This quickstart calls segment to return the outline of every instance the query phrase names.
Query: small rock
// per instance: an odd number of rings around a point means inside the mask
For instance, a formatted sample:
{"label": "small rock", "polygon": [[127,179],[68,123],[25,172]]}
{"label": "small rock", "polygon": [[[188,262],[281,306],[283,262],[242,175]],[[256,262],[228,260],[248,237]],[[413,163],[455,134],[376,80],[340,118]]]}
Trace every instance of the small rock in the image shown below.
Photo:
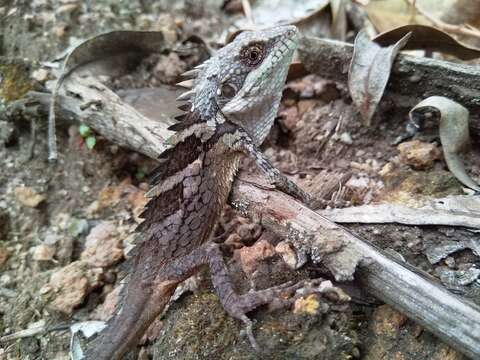
{"label": "small rock", "polygon": [[231,233],[227,238],[224,243],[230,247],[234,249],[239,249],[243,247],[244,245],[242,241],[242,239],[240,235],[236,233]]}
{"label": "small rock", "polygon": [[418,140],[411,140],[413,141],[404,142],[398,145],[397,148],[400,153],[400,160],[404,163],[411,166],[415,169],[425,169],[433,166],[433,162],[441,158],[441,151],[436,144],[430,143],[422,142]]}
{"label": "small rock", "polygon": [[304,114],[305,112],[309,111],[319,104],[323,104],[323,103],[315,99],[309,99],[305,100],[299,100],[297,104],[298,110],[298,114],[299,112],[300,116]]}
{"label": "small rock", "polygon": [[435,264],[439,262],[451,254],[469,247],[467,242],[455,241],[444,241],[438,244],[431,245],[425,250],[425,254],[427,258],[431,264]]}
{"label": "small rock", "polygon": [[0,209],[0,242],[6,240],[11,228],[10,219],[10,213],[2,209]]}
{"label": "small rock", "polygon": [[56,11],[56,13],[60,15],[63,14],[70,14],[79,9],[80,6],[81,5],[72,3],[73,4],[68,4],[59,6]]}
{"label": "small rock", "polygon": [[262,234],[262,228],[259,224],[255,223],[244,223],[246,224],[242,224],[237,228],[237,232],[241,239],[244,244],[253,244]]}
{"label": "small rock", "polygon": [[446,267],[440,267],[436,269],[436,273],[439,275],[440,279],[445,286],[449,288],[455,288],[468,285],[472,283],[478,279],[480,275],[480,269],[478,269],[474,266],[465,269],[459,270],[452,270]]}
{"label": "small rock", "polygon": [[103,222],[92,228],[92,229],[86,239],[85,248],[81,255],[81,259],[85,261],[92,266],[97,267],[107,267],[113,265],[122,259],[123,255],[123,251],[122,240],[119,235],[117,228],[112,222]]}
{"label": "small rock", "polygon": [[75,238],[87,232],[89,228],[89,225],[87,220],[73,217],[71,218],[70,218],[68,222],[67,229],[68,234]]}
{"label": "small rock", "polygon": [[54,33],[59,39],[64,38],[67,32],[68,28],[68,24],[64,23],[60,23],[54,27],[53,30]]}
{"label": "small rock", "polygon": [[465,356],[455,350],[450,348],[445,345],[444,346],[444,347],[438,350],[438,351],[432,358],[432,360],[464,360]]}
{"label": "small rock", "polygon": [[15,129],[14,125],[10,122],[4,121],[0,121],[0,144],[6,146],[8,146],[16,142]]}
{"label": "small rock", "polygon": [[264,240],[259,240],[252,246],[248,247],[244,247],[240,249],[235,251],[235,256],[239,258],[243,271],[247,274],[252,274],[258,266],[258,263],[275,255],[275,251],[272,245],[268,241]]}
{"label": "small rock", "polygon": [[45,292],[53,297],[50,302],[50,307],[54,310],[61,312],[67,315],[71,315],[74,309],[82,303],[87,295],[95,288],[99,286],[102,274],[101,269],[90,269],[87,263],[83,261],[76,261],[60,269],[52,274],[49,283],[50,291]]}
{"label": "small rock", "polygon": [[148,200],[145,196],[145,191],[139,190],[137,191],[133,191],[129,194],[127,199],[128,199],[130,206],[131,206],[134,219],[137,224],[142,222],[144,220],[139,216],[141,215]]}
{"label": "small rock", "polygon": [[52,260],[55,254],[55,248],[51,246],[42,244],[41,245],[35,246],[32,250],[33,256],[33,260],[38,261],[48,261]]}
{"label": "small rock", "polygon": [[385,164],[378,173],[379,176],[384,177],[392,173],[395,167],[395,166],[393,163],[389,162]]}
{"label": "small rock", "polygon": [[33,79],[43,83],[44,82],[48,79],[49,73],[46,69],[38,69],[34,71],[33,71],[31,76]]}
{"label": "small rock", "polygon": [[276,252],[290,268],[295,270],[300,268],[307,262],[307,258],[305,254],[301,252],[296,252],[290,243],[286,241],[281,241],[275,248]]}
{"label": "small rock", "polygon": [[350,145],[353,143],[353,140],[349,132],[344,132],[340,135],[339,140],[345,144]]}
{"label": "small rock", "polygon": [[6,248],[0,247],[0,268],[4,266],[6,263],[10,255],[9,251]]}
{"label": "small rock", "polygon": [[28,207],[35,208],[41,204],[42,202],[46,200],[46,195],[37,193],[33,188],[29,187],[17,187],[15,190],[15,196],[18,202],[19,202],[23,205]]}
{"label": "small rock", "polygon": [[178,54],[172,51],[168,56],[162,56],[158,62],[153,70],[156,78],[160,79],[166,83],[171,83],[175,82],[179,75],[187,70],[187,67],[184,61],[180,58]]}
{"label": "small rock", "polygon": [[454,257],[450,256],[448,256],[445,260],[444,259],[445,263],[450,269],[454,269],[456,265],[456,262]]}
{"label": "small rock", "polygon": [[176,18],[170,14],[164,13],[158,15],[158,17],[154,25],[154,30],[162,32],[164,39],[168,45],[172,46],[178,40],[177,31],[177,25],[175,19]]}
{"label": "small rock", "polygon": [[299,120],[299,116],[297,107],[295,106],[291,106],[282,110],[279,114],[281,117],[281,121],[285,128],[291,131],[295,129]]}
{"label": "small rock", "polygon": [[118,306],[120,299],[120,295],[123,285],[119,285],[114,289],[107,294],[103,303],[95,309],[94,313],[92,317],[95,319],[105,321],[109,320],[115,312]]}
{"label": "small rock", "polygon": [[381,305],[376,308],[374,312],[374,331],[376,335],[382,336],[382,335],[386,336],[395,337],[398,333],[400,329],[407,321],[407,317],[399,312],[395,310],[388,305]]}

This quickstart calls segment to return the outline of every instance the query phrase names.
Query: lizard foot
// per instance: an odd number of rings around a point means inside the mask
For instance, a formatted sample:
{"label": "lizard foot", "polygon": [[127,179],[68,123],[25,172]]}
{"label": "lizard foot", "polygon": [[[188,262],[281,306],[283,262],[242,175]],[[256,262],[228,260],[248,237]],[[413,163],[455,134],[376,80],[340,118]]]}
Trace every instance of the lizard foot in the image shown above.
{"label": "lizard foot", "polygon": [[[285,283],[277,286],[262,290],[252,291],[242,295],[232,295],[226,301],[222,301],[222,305],[229,315],[240,320],[244,323],[247,336],[252,347],[258,352],[264,352],[258,344],[253,333],[253,322],[246,314],[258,307],[264,305],[272,305],[273,308],[278,309],[288,307],[292,305],[296,299],[305,295],[306,293],[315,292],[314,288],[321,283],[324,279],[316,279],[312,280],[305,280],[295,283],[291,281]],[[301,289],[306,289],[297,295],[296,291]]]}

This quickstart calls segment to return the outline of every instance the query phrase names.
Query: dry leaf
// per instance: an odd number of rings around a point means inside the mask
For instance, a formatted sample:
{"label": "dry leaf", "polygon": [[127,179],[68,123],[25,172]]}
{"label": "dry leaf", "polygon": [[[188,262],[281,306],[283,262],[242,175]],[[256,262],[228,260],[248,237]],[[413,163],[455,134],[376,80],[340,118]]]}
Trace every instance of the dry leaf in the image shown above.
{"label": "dry leaf", "polygon": [[[420,14],[411,6],[407,0],[382,0],[380,1],[371,1],[366,5],[365,10],[370,20],[378,32],[382,32],[387,31],[393,28],[409,24],[432,24],[425,17]],[[452,0],[416,0],[416,4],[421,7],[428,10],[430,15],[439,18],[445,10],[451,7]]]}
{"label": "dry leaf", "polygon": [[360,31],[355,40],[353,55],[350,66],[348,80],[348,86],[353,101],[359,110],[366,125],[371,125],[371,120],[376,109],[382,97],[390,75],[392,65],[397,54],[405,45],[411,34],[406,35],[393,45],[386,47],[382,47],[369,39],[365,31]]}
{"label": "dry leaf", "polygon": [[404,25],[382,33],[375,37],[373,40],[382,46],[388,46],[398,41],[410,32],[411,36],[407,43],[403,49],[408,50],[419,49],[423,50],[436,51],[453,55],[463,60],[470,60],[480,57],[480,49],[465,45],[458,41],[448,34],[434,27],[423,25]]}
{"label": "dry leaf", "polygon": [[[295,0],[286,0],[264,1],[258,1],[253,4],[251,10],[255,27],[262,28],[288,24],[295,25],[304,35],[313,36],[321,36],[341,40],[345,40],[347,29],[346,0],[308,0],[300,2]],[[235,23],[236,28],[244,29],[253,27],[249,19],[243,18]],[[234,33],[227,36],[227,43],[231,41],[240,31],[235,31]]]}
{"label": "dry leaf", "polygon": [[467,149],[470,143],[469,126],[469,113],[467,109],[458,103],[445,97],[433,96],[422,101],[411,110],[409,115],[412,122],[418,123],[425,113],[431,112],[440,117],[439,131],[445,160],[449,169],[453,174],[462,184],[476,191],[480,191],[480,186],[475,182],[471,178],[467,173],[460,157],[459,153]]}

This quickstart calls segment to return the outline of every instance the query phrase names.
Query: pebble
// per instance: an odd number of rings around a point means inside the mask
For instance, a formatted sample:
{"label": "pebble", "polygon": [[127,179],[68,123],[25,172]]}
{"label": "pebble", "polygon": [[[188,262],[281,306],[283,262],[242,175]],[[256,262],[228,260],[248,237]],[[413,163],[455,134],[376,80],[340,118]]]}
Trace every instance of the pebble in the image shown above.
{"label": "pebble", "polygon": [[235,256],[238,256],[240,261],[241,266],[245,274],[251,274],[255,271],[258,266],[260,262],[271,257],[275,256],[275,251],[272,245],[268,241],[264,240],[259,240],[253,245],[249,247],[244,247],[240,249],[235,251]]}
{"label": "pebble", "polygon": [[35,208],[39,206],[42,202],[46,200],[46,195],[37,193],[33,188],[29,187],[16,187],[14,193],[15,191],[15,196],[17,201],[23,205],[28,207]]}
{"label": "pebble", "polygon": [[441,151],[436,144],[432,143],[422,142],[418,140],[413,140],[411,141],[405,142],[398,145],[397,148],[399,152],[401,162],[410,166],[416,169],[425,169],[433,166],[433,162],[441,158]]}
{"label": "pebble", "polygon": [[122,240],[116,226],[110,222],[102,222],[94,227],[90,232],[86,239],[85,248],[81,255],[81,259],[85,261],[92,266],[97,267],[108,267],[113,265],[123,258],[123,249]]}

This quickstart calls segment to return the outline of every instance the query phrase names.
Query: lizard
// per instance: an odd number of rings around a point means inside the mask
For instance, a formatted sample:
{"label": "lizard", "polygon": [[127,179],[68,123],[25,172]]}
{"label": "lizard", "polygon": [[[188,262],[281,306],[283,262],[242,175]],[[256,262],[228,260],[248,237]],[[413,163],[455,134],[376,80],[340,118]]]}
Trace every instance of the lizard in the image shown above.
{"label": "lizard", "polygon": [[237,294],[228,276],[228,271],[218,244],[211,240],[217,220],[226,202],[243,154],[250,156],[275,187],[303,201],[309,201],[309,195],[274,167],[258,148],[268,134],[276,116],[289,66],[299,40],[297,27],[288,25],[268,29],[242,32],[231,42],[219,50],[208,60],[183,75],[187,80],[178,85],[190,88],[176,100],[186,102],[178,108],[184,111],[181,121],[169,127],[175,132],[170,141],[171,146],[160,155],[160,164],[151,174],[151,188],[146,194],[149,200],[142,215],[144,220],[138,227],[139,239],[136,244],[120,310],[108,321],[107,325],[88,346],[84,357],[89,360],[120,359],[136,344],[152,322],[164,309],[177,286],[197,271],[201,266],[208,265],[214,288],[226,313],[245,323],[249,340],[254,348],[259,349],[252,333],[252,322],[246,314],[258,306],[269,303],[285,291],[293,291],[301,285],[289,283],[268,289],[248,292],[242,295]]}

